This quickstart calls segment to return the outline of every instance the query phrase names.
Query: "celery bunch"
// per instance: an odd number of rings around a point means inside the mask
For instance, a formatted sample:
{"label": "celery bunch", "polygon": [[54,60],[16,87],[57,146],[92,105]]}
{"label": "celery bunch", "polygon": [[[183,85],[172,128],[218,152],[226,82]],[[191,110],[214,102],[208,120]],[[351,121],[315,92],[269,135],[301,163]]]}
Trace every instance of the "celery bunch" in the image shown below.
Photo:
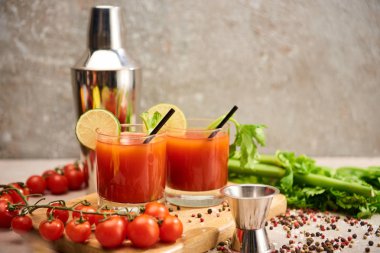
{"label": "celery bunch", "polygon": [[264,125],[247,125],[239,124],[236,120],[232,119],[236,129],[235,141],[230,146],[230,157],[228,162],[229,172],[229,180],[233,182],[242,183],[258,183],[276,186],[287,198],[289,206],[299,208],[313,208],[321,210],[330,210],[339,211],[351,214],[361,218],[369,217],[375,213],[380,213],[380,167],[359,168],[345,167],[336,169],[318,166],[313,159],[305,155],[297,156],[291,152],[285,152],[279,151],[272,155],[258,155],[257,150],[258,146],[265,146]]}

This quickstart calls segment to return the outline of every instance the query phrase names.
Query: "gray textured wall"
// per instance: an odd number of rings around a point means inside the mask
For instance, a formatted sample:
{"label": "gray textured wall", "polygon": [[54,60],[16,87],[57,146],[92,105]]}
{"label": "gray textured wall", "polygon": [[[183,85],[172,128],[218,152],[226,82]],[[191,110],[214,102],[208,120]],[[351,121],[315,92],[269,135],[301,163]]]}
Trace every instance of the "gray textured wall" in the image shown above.
{"label": "gray textured wall", "polygon": [[[142,64],[144,82],[140,106],[144,108],[162,101],[177,104],[190,116],[215,117],[226,112],[234,103],[240,106],[237,117],[241,122],[262,123],[267,124],[268,151],[283,149],[314,155],[335,155],[380,156],[380,1],[283,1],[213,0],[179,1],[129,0],[127,1],[111,1],[123,7],[128,51]],[[0,158],[76,157],[79,151],[74,132],[75,118],[70,79],[69,69],[82,53],[85,47],[89,10],[92,5],[107,2],[75,0],[65,1],[1,0],[0,8]]]}

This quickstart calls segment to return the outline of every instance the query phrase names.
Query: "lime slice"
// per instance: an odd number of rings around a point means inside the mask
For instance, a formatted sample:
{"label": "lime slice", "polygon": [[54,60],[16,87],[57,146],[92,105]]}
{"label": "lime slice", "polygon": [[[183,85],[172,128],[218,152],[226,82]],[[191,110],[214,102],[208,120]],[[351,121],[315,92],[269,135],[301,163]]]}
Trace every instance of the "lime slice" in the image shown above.
{"label": "lime slice", "polygon": [[183,112],[176,106],[172,104],[161,103],[156,105],[155,105],[147,110],[149,117],[153,117],[153,114],[156,112],[160,113],[163,118],[168,112],[172,107],[175,111],[174,113],[161,129],[160,132],[163,131],[168,128],[175,128],[186,129],[187,125],[186,117],[185,116]]}
{"label": "lime slice", "polygon": [[96,145],[96,138],[97,136],[96,131],[98,128],[100,132],[109,135],[120,135],[120,124],[117,118],[110,112],[106,110],[102,109],[93,109],[87,111],[81,115],[77,122],[76,127],[76,135],[80,143],[85,146],[93,150],[95,149]]}

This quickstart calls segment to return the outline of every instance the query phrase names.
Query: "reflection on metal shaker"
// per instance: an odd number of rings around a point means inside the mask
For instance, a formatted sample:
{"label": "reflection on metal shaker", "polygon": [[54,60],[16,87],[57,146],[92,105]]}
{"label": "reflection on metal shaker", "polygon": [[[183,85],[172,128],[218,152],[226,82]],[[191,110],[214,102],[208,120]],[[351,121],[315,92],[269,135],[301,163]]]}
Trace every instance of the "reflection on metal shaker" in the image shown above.
{"label": "reflection on metal shaker", "polygon": [[[111,6],[96,6],[92,8],[88,32],[88,40],[86,52],[71,69],[74,98],[78,119],[81,114],[90,109],[99,108],[106,109],[115,114],[121,123],[135,123],[137,110],[139,89],[141,85],[141,70],[137,63],[129,56],[123,47],[123,31],[121,26],[122,22],[119,7]],[[96,192],[96,174],[95,151],[89,149],[81,145],[81,159],[85,172],[88,176],[89,187],[88,192]]]}

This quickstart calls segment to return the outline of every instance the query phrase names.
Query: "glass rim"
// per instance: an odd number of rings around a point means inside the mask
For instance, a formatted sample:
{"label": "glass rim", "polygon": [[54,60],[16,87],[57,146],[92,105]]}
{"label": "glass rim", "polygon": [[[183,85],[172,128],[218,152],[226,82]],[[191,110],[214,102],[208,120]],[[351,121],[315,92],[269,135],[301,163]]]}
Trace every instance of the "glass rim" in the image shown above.
{"label": "glass rim", "polygon": [[[99,138],[110,138],[108,139],[115,138],[124,138],[138,140],[142,140],[147,139],[153,137],[160,137],[165,135],[165,133],[161,133],[153,134],[150,135],[142,131],[131,132],[127,131],[123,131],[123,127],[140,127],[139,131],[140,130],[142,130],[144,126],[144,124],[120,124],[120,130],[121,128],[120,134],[116,135],[113,135],[105,133],[101,133],[99,129],[96,129],[95,131],[97,135],[97,141]],[[136,136],[132,135],[124,135],[121,133],[134,133],[143,134],[145,135],[140,135]]]}
{"label": "glass rim", "polygon": [[[203,132],[207,133],[208,132],[212,132],[216,130],[223,131],[229,130],[230,124],[231,123],[227,122],[223,125],[223,127],[212,129],[202,129],[192,128],[188,128],[188,124],[187,124],[187,128],[171,127],[169,125],[166,129],[166,132],[169,132],[169,130],[179,131],[194,132]],[[214,119],[206,118],[190,118],[185,121],[188,123],[190,121],[200,121],[208,122],[213,123],[211,122],[216,121]]]}
{"label": "glass rim", "polygon": [[[224,196],[229,197],[235,199],[260,199],[271,198],[275,195],[279,194],[280,193],[279,189],[275,187],[270,185],[260,184],[242,184],[238,185],[234,184],[235,185],[228,185],[223,187],[220,191]],[[266,188],[271,190],[272,192],[266,195],[257,196],[253,197],[248,197],[238,196],[228,192],[227,193],[228,189],[232,189],[235,188],[241,189],[246,188]]]}

